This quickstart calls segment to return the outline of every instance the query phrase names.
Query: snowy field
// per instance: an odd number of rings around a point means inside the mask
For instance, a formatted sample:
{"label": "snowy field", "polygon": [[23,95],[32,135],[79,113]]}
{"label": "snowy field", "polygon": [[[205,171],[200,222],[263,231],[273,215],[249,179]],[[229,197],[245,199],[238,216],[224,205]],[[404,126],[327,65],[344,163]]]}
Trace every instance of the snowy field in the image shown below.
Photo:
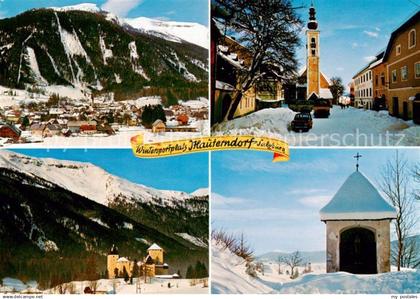
{"label": "snowy field", "polygon": [[[313,264],[312,267],[313,272],[301,275],[295,280],[290,279],[285,273],[286,269],[284,264],[281,269],[284,274],[278,274],[278,265],[275,263],[264,263],[264,275],[258,272],[258,277],[254,278],[245,273],[246,269],[245,261],[227,250],[222,249],[221,247],[213,242],[212,247],[212,293],[245,294],[275,294],[279,293],[294,294],[409,294],[416,294],[420,293],[420,274],[418,270],[411,270],[407,269],[401,272],[393,272],[374,275],[356,275],[343,272],[331,273],[325,273],[325,264]],[[299,273],[303,273],[303,267],[299,267]]]}
{"label": "snowy field", "polygon": [[[201,281],[197,280],[192,284],[193,280],[187,279],[165,279],[153,278],[150,283],[144,283],[141,279],[140,284],[140,294],[206,294],[209,292],[209,288]],[[55,294],[59,294],[60,292],[59,287],[52,288],[41,292],[37,287],[37,283],[33,281],[26,283],[26,284],[17,279],[9,278],[4,278],[2,286],[0,286],[0,293],[32,293]],[[136,283],[128,284],[122,279],[102,279],[97,281],[97,294],[136,294]],[[61,285],[61,291],[65,290],[65,294],[83,294],[86,286],[92,288],[92,282],[88,281],[74,281]],[[170,287],[167,286],[169,282]]]}
{"label": "snowy field", "polygon": [[288,130],[296,112],[286,108],[271,108],[261,110],[240,118],[218,124],[216,124],[212,129],[214,135],[233,135],[237,134],[246,135],[250,134],[260,136],[268,136],[281,138],[293,146],[416,146],[420,145],[420,126],[413,123],[413,121],[405,121],[388,115],[388,111],[377,111],[358,109],[351,107],[346,109],[342,109],[335,105],[331,110],[330,118],[313,118],[313,127],[309,132],[303,133],[297,133]]}

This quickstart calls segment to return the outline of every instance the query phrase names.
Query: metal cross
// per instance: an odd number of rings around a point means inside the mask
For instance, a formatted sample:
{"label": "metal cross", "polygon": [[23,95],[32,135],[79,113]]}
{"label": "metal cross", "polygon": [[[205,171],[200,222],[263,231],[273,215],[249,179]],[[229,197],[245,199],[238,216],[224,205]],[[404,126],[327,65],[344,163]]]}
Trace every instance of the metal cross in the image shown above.
{"label": "metal cross", "polygon": [[359,168],[359,158],[360,158],[363,156],[361,155],[358,153],[357,152],[356,156],[353,157],[357,159],[356,170],[357,172]]}

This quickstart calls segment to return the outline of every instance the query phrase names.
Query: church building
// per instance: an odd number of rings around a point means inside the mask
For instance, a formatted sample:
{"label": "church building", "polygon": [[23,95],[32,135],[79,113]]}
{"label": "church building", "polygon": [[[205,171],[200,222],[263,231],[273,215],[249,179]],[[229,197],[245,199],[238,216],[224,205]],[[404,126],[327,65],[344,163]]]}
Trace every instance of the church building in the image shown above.
{"label": "church building", "polygon": [[318,29],[318,23],[316,19],[316,10],[312,4],[309,11],[309,20],[307,24],[306,37],[306,66],[299,71],[298,76],[297,83],[292,85],[285,86],[285,97],[286,101],[291,102],[298,100],[309,100],[307,99],[315,100],[320,98],[330,100],[334,99],[329,87],[332,83],[328,77],[320,70],[320,32]]}
{"label": "church building", "polygon": [[320,210],[320,218],[326,225],[326,245],[327,249],[326,264],[328,273],[333,272],[343,271],[355,274],[372,274],[390,272],[390,223],[397,215],[395,208],[388,204],[371,182],[359,171],[357,163],[356,171],[351,174],[326,206]]}

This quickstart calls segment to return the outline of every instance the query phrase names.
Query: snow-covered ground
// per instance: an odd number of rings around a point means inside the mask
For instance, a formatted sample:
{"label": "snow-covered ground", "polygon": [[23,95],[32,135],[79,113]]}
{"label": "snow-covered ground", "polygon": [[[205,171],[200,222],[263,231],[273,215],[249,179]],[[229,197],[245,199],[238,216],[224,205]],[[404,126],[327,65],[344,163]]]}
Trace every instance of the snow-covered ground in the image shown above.
{"label": "snow-covered ground", "polygon": [[246,135],[250,134],[260,136],[268,136],[281,138],[293,146],[416,146],[420,145],[420,126],[413,123],[413,121],[406,121],[390,116],[387,111],[375,111],[352,108],[342,109],[335,105],[331,110],[331,114],[329,118],[313,118],[313,127],[308,133],[297,133],[288,130],[296,112],[286,108],[272,108],[260,110],[246,116],[229,121],[216,124],[212,129],[214,135],[233,135],[237,134]]}
{"label": "snow-covered ground", "polygon": [[344,272],[330,273],[325,273],[325,264],[312,264],[312,272],[306,274],[302,274],[304,267],[299,267],[300,276],[293,280],[284,272],[288,269],[282,264],[281,270],[283,274],[278,274],[278,263],[264,262],[264,275],[258,272],[258,277],[254,278],[246,274],[245,260],[235,255],[213,241],[212,244],[212,263],[211,267],[212,279],[212,293],[247,294],[261,293],[270,294],[278,293],[291,294],[403,294],[416,294],[420,293],[420,272],[417,270],[406,269],[401,272],[394,272],[372,275],[357,275]]}
{"label": "snow-covered ground", "polygon": [[102,134],[72,136],[72,137],[57,136],[47,137],[42,140],[42,142],[33,143],[11,144],[4,144],[5,147],[10,148],[131,148],[130,140],[134,136],[141,134],[143,134],[144,142],[149,143],[155,142],[172,141],[197,137],[209,136],[209,122],[206,120],[199,120],[191,123],[191,126],[197,128],[197,132],[175,132],[153,133],[143,127],[123,127],[114,135],[106,136]]}
{"label": "snow-covered ground", "polygon": [[[204,286],[204,282],[200,281],[195,281],[187,279],[165,279],[153,278],[151,282],[145,283],[141,280],[140,283],[140,294],[206,294],[209,292],[209,288]],[[44,291],[40,291],[36,282],[32,281],[25,283],[17,279],[9,278],[4,278],[2,285],[0,288],[0,293],[34,293],[55,294],[59,294],[59,287],[52,288]],[[97,281],[97,287],[96,289],[98,294],[136,294],[136,282],[134,281],[133,285],[125,283],[123,279],[102,279]],[[62,285],[61,290],[65,290],[65,294],[84,294],[85,287],[90,287],[92,290],[92,282],[88,281],[74,281]],[[170,287],[167,286],[169,282]]]}

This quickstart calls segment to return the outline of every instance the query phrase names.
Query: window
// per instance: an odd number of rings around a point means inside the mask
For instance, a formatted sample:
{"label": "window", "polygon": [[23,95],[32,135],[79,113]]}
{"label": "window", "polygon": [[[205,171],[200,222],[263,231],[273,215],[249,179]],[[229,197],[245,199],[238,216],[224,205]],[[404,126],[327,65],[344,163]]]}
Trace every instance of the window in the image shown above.
{"label": "window", "polygon": [[401,68],[401,80],[403,81],[407,81],[408,79],[408,70],[407,66],[405,66]]}
{"label": "window", "polygon": [[381,85],[384,86],[385,86],[385,77],[384,73],[381,73]]}
{"label": "window", "polygon": [[417,30],[413,29],[409,32],[408,43],[408,48],[411,49],[411,48],[415,47],[416,43],[416,31]]}
{"label": "window", "polygon": [[415,77],[416,79],[420,79],[420,62],[416,62],[415,65]]}
{"label": "window", "polygon": [[377,75],[375,75],[375,84],[378,85],[379,83],[379,76]]}
{"label": "window", "polygon": [[401,45],[397,45],[396,48],[396,54],[397,56],[401,54]]}
{"label": "window", "polygon": [[394,84],[397,80],[397,70],[393,70],[392,73],[392,81]]}

